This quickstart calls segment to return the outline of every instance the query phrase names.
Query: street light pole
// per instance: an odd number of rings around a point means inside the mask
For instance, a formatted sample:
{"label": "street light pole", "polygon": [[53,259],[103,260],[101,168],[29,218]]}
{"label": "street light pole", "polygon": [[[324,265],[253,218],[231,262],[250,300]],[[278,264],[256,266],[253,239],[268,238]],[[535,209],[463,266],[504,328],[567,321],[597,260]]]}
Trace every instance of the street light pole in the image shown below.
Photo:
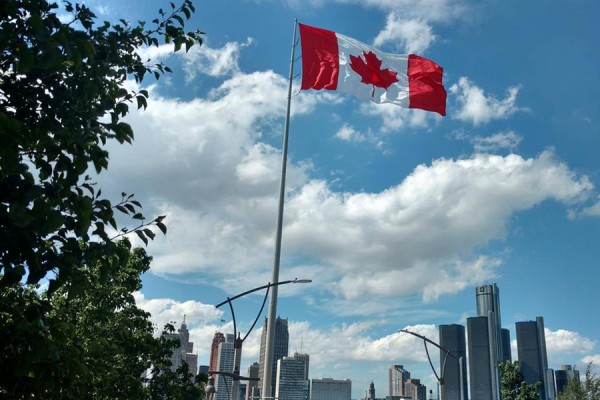
{"label": "street light pole", "polygon": [[[269,292],[270,288],[286,284],[305,283],[309,283],[313,281],[309,279],[296,279],[271,283],[255,288],[248,290],[230,298],[229,297],[224,301],[216,305],[215,308],[219,308],[228,303],[231,312],[234,328],[234,366],[232,372],[224,371],[208,371],[209,376],[218,374],[230,377],[232,378],[232,387],[231,400],[239,400],[239,380],[261,380],[258,378],[249,378],[240,376],[240,367],[242,352],[242,345],[256,324],[264,308]],[[236,299],[263,289],[267,289],[260,309],[253,323],[243,339],[237,331],[237,326],[235,314],[232,301]]]}
{"label": "street light pole", "polygon": [[[287,105],[282,148],[281,173],[279,192],[278,214],[277,221],[272,279],[273,282],[278,282],[279,276],[283,223],[284,204],[287,161],[289,131],[292,91],[292,85],[294,66],[297,26],[297,20],[294,20],[294,26],[287,94]],[[262,400],[271,397],[271,389],[272,361],[274,354],[275,328],[275,323],[277,304],[277,287],[275,287],[270,298],[266,332],[266,342],[264,359],[265,363],[263,370],[261,396]]]}
{"label": "street light pole", "polygon": [[[440,400],[443,400],[443,395],[444,391],[443,389],[445,368],[447,357],[450,356],[457,360],[459,364],[459,390],[460,400],[465,400],[464,395],[463,378],[464,374],[463,367],[463,357],[461,356],[458,357],[450,351],[422,335],[416,333],[405,329],[402,329],[397,332],[400,332],[410,334],[423,340],[425,348],[429,363],[439,383],[440,387]],[[428,342],[446,353],[443,360],[440,373],[441,376],[438,375],[434,367],[429,354],[427,346]]]}

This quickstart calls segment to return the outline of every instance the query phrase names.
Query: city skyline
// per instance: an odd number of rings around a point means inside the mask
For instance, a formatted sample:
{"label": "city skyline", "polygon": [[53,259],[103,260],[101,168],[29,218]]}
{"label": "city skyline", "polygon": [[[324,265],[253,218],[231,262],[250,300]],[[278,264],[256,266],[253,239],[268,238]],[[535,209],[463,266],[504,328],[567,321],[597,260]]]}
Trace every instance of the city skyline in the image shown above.
{"label": "city skyline", "polygon": [[[438,341],[440,324],[466,324],[466,317],[477,315],[472,293],[476,287],[496,282],[502,293],[502,324],[510,331],[512,351],[516,355],[515,323],[544,315],[549,366],[581,365],[600,360],[600,322],[589,318],[587,307],[600,301],[594,283],[600,281],[600,162],[596,150],[600,148],[599,55],[595,38],[599,35],[600,4],[593,0],[570,2],[433,0],[429,1],[289,0],[203,0],[185,26],[205,32],[203,45],[174,53],[172,44],[143,50],[142,58],[167,64],[174,72],[157,81],[127,82],[133,91],[148,90],[148,108],[138,110],[133,105],[125,121],[131,124],[136,139],[132,145],[109,144],[110,163],[96,185],[108,199],[118,200],[122,192],[134,193],[147,217],[166,215],[167,236],[159,233],[146,248],[153,260],[134,299],[158,327],[187,315],[186,322],[201,363],[207,363],[209,348],[198,343],[210,343],[216,330],[233,333],[230,311],[213,306],[234,295],[271,281],[283,129],[294,20],[351,37],[388,53],[417,53],[443,66],[447,93],[447,116],[366,102],[336,92],[299,91],[301,68],[294,69],[286,193],[281,254],[280,279],[313,279],[309,285],[286,285],[279,288],[278,314],[289,319],[290,350],[311,354],[311,375],[353,380],[353,397],[360,397],[372,379],[380,392],[386,393],[388,366],[401,363],[430,388],[436,384],[420,341],[397,332],[406,328]],[[159,8],[170,9],[165,1],[132,2],[91,0],[85,2],[100,20],[154,20]],[[236,300],[237,331],[247,332],[262,304],[262,293]],[[242,370],[259,358],[261,326],[256,327],[244,343]]]}
{"label": "city skyline", "polygon": [[[461,324],[439,324],[439,361],[437,394],[444,398],[490,400],[500,399],[501,383],[498,365],[513,359],[509,344],[510,330],[502,327],[500,308],[500,291],[496,283],[475,287],[475,300],[478,317],[467,317],[467,329]],[[540,400],[553,400],[569,379],[578,376],[578,372],[572,370],[571,365],[561,365],[560,371],[549,368],[547,356],[544,321],[543,317],[537,316],[535,321],[520,321],[515,323],[517,356],[519,368],[528,384],[540,383]],[[289,338],[287,320],[277,317],[275,353],[276,373],[274,396],[286,400],[307,400],[310,392],[309,354],[294,352],[294,356],[287,358]],[[388,398],[399,397],[426,399],[427,388],[401,364],[394,364],[388,368]],[[371,381],[364,400],[376,399],[374,382]],[[254,376],[251,368],[260,369],[255,361],[248,369],[249,376]],[[216,332],[211,347],[223,336],[221,332]],[[265,327],[261,335],[261,350],[265,345]],[[186,338],[185,322],[179,334]],[[260,363],[264,362],[262,349]],[[246,400],[251,392],[246,391]]]}

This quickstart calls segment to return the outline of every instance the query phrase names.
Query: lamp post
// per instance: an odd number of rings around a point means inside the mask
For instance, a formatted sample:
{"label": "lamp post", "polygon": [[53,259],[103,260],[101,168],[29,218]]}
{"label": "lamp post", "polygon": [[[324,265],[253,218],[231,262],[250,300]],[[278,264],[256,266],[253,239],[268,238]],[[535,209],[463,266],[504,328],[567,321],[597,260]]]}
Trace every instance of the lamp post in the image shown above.
{"label": "lamp post", "polygon": [[[437,379],[441,389],[440,392],[440,400],[442,400],[443,394],[444,377],[446,361],[448,356],[450,356],[458,361],[459,365],[459,386],[460,400],[465,400],[464,397],[463,376],[464,378],[463,363],[463,357],[461,356],[458,357],[450,351],[422,335],[409,331],[405,329],[402,329],[397,332],[406,333],[422,339],[424,344],[425,349],[428,359],[430,365],[436,378]],[[445,354],[442,364],[440,374],[441,376],[438,375],[435,369],[431,360],[427,346],[428,342],[446,353]]]}
{"label": "lamp post", "polygon": [[[232,372],[224,371],[208,371],[209,376],[214,375],[223,375],[232,378],[232,387],[231,400],[239,400],[239,380],[257,381],[261,379],[257,378],[252,378],[240,376],[240,367],[243,343],[251,332],[263,311],[271,287],[277,287],[284,284],[307,283],[313,282],[309,279],[297,279],[276,282],[267,284],[259,287],[254,288],[227,299],[214,307],[219,308],[228,303],[231,313],[234,326],[234,366]],[[242,339],[237,331],[237,326],[235,314],[232,301],[239,298],[264,289],[267,289],[260,309],[254,321],[245,336]],[[215,392],[213,387],[211,386],[213,394]]]}

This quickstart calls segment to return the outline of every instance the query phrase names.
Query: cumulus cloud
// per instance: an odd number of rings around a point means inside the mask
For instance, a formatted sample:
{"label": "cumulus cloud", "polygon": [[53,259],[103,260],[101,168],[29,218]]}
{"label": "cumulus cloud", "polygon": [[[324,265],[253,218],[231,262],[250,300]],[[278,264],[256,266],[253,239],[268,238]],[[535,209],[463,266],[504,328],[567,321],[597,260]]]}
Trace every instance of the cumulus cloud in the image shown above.
{"label": "cumulus cloud", "polygon": [[390,134],[399,131],[408,127],[413,128],[425,128],[428,124],[428,120],[442,118],[422,110],[416,109],[404,109],[392,104],[376,104],[368,102],[360,104],[360,112],[365,115],[377,117],[381,120],[382,124],[380,130],[382,135]]}
{"label": "cumulus cloud", "polygon": [[394,12],[398,15],[402,15],[405,19],[417,19],[434,22],[448,22],[464,16],[470,7],[466,1],[462,0],[425,0],[421,1],[407,0],[332,0],[341,3],[359,4],[365,7],[374,8],[389,12]]}
{"label": "cumulus cloud", "polygon": [[160,329],[167,323],[174,321],[181,321],[182,316],[185,315],[188,322],[195,323],[201,322],[203,323],[212,322],[219,319],[224,313],[220,310],[216,309],[213,305],[209,305],[194,301],[179,302],[173,299],[167,298],[151,299],[147,299],[143,293],[138,291],[133,293],[135,301],[138,307],[151,314],[153,323]]}
{"label": "cumulus cloud", "polygon": [[478,136],[473,138],[471,142],[474,146],[475,152],[493,152],[506,149],[511,151],[515,150],[522,140],[523,137],[513,131],[508,131],[506,132],[500,132],[490,136],[484,137]]}
{"label": "cumulus cloud", "polygon": [[592,363],[594,367],[598,368],[599,365],[600,367],[600,354],[593,354],[595,355],[591,355],[585,356],[582,360],[583,364],[587,365],[591,363]]}
{"label": "cumulus cloud", "polygon": [[[329,182],[312,178],[311,162],[291,158],[288,163],[286,209],[284,223],[282,261],[288,278],[317,276],[335,301],[351,303],[401,296],[419,296],[429,301],[494,278],[502,260],[498,256],[477,254],[478,248],[506,236],[511,215],[547,200],[573,205],[586,198],[593,188],[586,176],[578,176],[549,152],[531,158],[478,154],[466,159],[439,159],[416,167],[403,181],[377,192],[341,192],[333,190]],[[186,101],[162,97],[152,90],[147,110],[132,112],[128,119],[137,135],[134,148],[119,146],[111,149],[110,174],[101,175],[101,186],[117,195],[126,186],[146,206],[146,213],[167,215],[168,235],[152,243],[153,272],[160,275],[196,274],[199,278],[233,293],[269,280],[277,203],[280,152],[266,140],[281,133],[281,119],[285,112],[285,102],[273,102],[273,98],[286,98],[286,79],[271,70],[251,73],[238,72],[229,76],[205,98]],[[291,118],[310,113],[319,103],[337,101],[332,95],[306,92],[294,99]],[[361,107],[361,112],[392,119],[394,113],[406,117],[397,124],[420,124],[425,113],[408,114],[406,110],[382,105],[377,108]],[[347,124],[345,138],[357,138]],[[242,273],[249,278],[243,282],[233,278]]]}
{"label": "cumulus cloud", "polygon": [[507,89],[507,96],[503,99],[498,99],[491,95],[487,97],[482,88],[477,86],[466,77],[461,77],[458,82],[450,87],[450,93],[456,96],[459,107],[458,111],[454,114],[453,118],[479,125],[483,123],[487,123],[495,119],[505,119],[517,112],[525,109],[519,108],[516,104],[519,88],[515,86]]}
{"label": "cumulus cloud", "polygon": [[594,350],[595,345],[594,341],[579,334],[579,333],[567,330],[561,329],[554,331],[552,331],[546,327],[545,333],[547,352],[552,354],[561,353],[570,353],[574,352],[579,353],[588,353]]}
{"label": "cumulus cloud", "polygon": [[[563,164],[556,162],[549,152],[529,160],[513,154],[505,157],[479,154],[464,160],[437,160],[430,166],[421,165],[400,184],[380,193],[335,193],[322,181],[309,181],[288,201],[287,210],[286,242],[290,248],[301,248],[339,270],[341,275],[337,289],[339,296],[355,300],[364,295],[385,296],[409,295],[421,290],[425,298],[432,299],[442,294],[439,289],[449,281],[458,279],[454,292],[465,286],[494,276],[494,270],[499,260],[487,258],[465,259],[464,255],[491,240],[503,238],[506,233],[506,224],[510,216],[515,212],[529,208],[547,199],[553,199],[567,203],[576,201],[592,188],[586,177],[579,179]],[[335,229],[331,229],[331,221],[336,221]]]}
{"label": "cumulus cloud", "polygon": [[386,24],[382,31],[377,35],[373,42],[374,46],[380,47],[390,43],[394,45],[394,50],[398,50],[407,53],[422,53],[435,41],[436,37],[433,33],[431,26],[422,20],[413,19],[411,20],[400,18],[395,12],[388,14]]}
{"label": "cumulus cloud", "polygon": [[580,214],[581,216],[585,216],[600,217],[600,197],[595,204],[583,209]]}
{"label": "cumulus cloud", "polygon": [[186,81],[190,82],[194,80],[199,72],[214,77],[220,77],[233,74],[239,72],[239,61],[240,51],[245,47],[252,45],[254,39],[248,38],[244,43],[234,42],[229,42],[220,48],[211,48],[206,43],[201,46],[194,46],[186,53],[181,53],[184,60],[184,68],[186,75]]}
{"label": "cumulus cloud", "polygon": [[355,142],[361,142],[365,140],[365,136],[350,125],[345,124],[336,132],[335,137],[339,139],[344,141]]}

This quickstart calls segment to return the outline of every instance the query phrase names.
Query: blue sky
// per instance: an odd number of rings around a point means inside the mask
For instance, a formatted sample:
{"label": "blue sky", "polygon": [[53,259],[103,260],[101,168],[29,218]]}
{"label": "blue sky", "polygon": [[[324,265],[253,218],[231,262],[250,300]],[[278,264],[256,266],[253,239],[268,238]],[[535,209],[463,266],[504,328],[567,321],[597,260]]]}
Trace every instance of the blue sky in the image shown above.
{"label": "blue sky", "polygon": [[[111,146],[110,170],[99,178],[105,193],[134,192],[148,215],[166,214],[169,233],[147,246],[154,261],[136,301],[160,324],[186,316],[201,364],[207,364],[210,341],[216,329],[232,332],[230,312],[211,306],[235,294],[267,283],[271,277],[286,86],[294,21],[337,31],[388,52],[415,52],[438,62],[445,70],[444,82],[448,93],[447,116],[367,103],[333,92],[302,91],[293,97],[281,270],[280,279],[309,278],[314,283],[281,287],[278,314],[290,320],[290,352],[301,351],[311,354],[311,378],[353,379],[353,398],[362,397],[373,379],[379,396],[387,394],[387,367],[400,363],[429,386],[434,382],[421,343],[396,332],[406,327],[436,340],[438,324],[461,323],[475,314],[475,286],[496,281],[500,289],[503,326],[510,329],[514,340],[514,322],[545,317],[549,365],[600,363],[600,323],[594,315],[599,300],[600,212],[600,121],[600,56],[597,45],[600,4],[594,0],[553,1],[371,0],[252,1],[212,0],[195,3],[197,11],[187,26],[207,32],[204,46],[170,56],[170,46],[144,50],[144,56],[169,64],[175,72],[163,80],[143,82],[150,95],[148,109],[128,116],[137,137],[133,146]],[[159,7],[169,8],[167,1],[89,2],[101,18],[153,19]],[[248,329],[263,300],[259,294],[235,302],[240,331]],[[246,340],[242,369],[258,359],[259,328]]]}

